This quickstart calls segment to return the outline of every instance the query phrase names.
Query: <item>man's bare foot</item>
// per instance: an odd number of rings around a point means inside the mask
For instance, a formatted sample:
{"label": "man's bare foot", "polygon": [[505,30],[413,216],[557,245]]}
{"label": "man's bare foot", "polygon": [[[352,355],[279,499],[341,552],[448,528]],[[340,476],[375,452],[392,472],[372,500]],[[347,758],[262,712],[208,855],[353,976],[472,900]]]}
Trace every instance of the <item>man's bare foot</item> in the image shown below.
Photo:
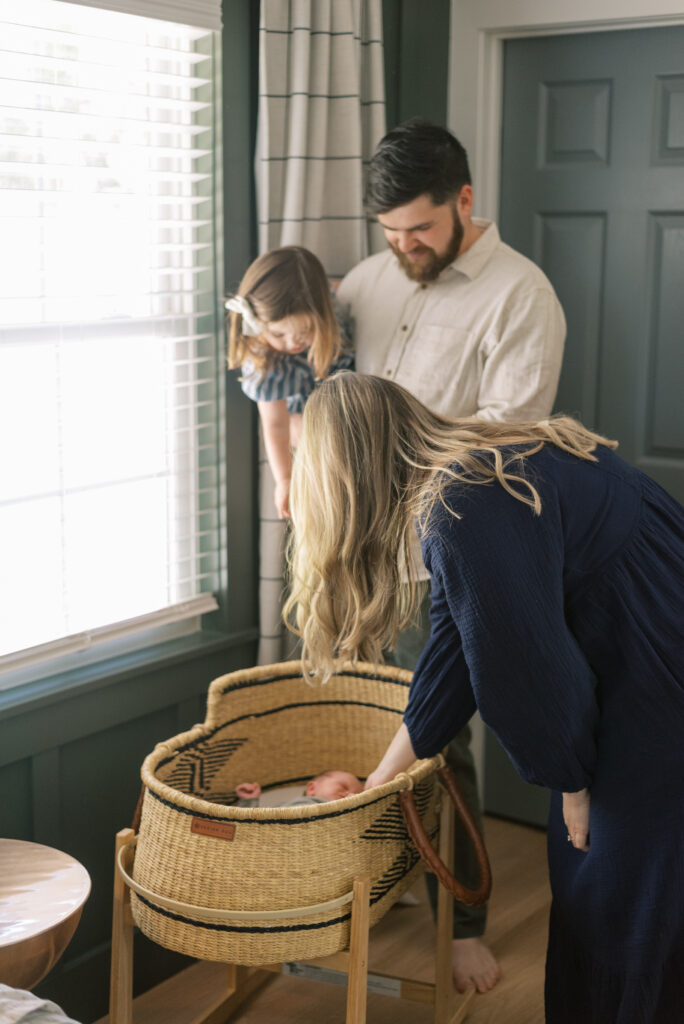
{"label": "man's bare foot", "polygon": [[497,961],[489,949],[480,938],[476,937],[461,939],[454,939],[452,950],[452,965],[454,982],[459,992],[464,992],[471,987],[475,987],[481,993],[486,992],[493,988],[500,977],[500,971]]}

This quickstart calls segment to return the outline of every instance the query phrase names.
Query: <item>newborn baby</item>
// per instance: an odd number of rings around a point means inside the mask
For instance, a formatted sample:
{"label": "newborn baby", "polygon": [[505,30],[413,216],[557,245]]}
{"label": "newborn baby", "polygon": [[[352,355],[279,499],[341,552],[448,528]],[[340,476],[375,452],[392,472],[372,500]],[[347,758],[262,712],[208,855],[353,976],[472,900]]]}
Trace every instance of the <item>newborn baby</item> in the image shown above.
{"label": "newborn baby", "polygon": [[[317,775],[308,782],[302,795],[294,799],[288,799],[282,803],[271,802],[265,803],[259,803],[263,793],[258,782],[237,784],[236,789],[239,806],[282,806],[286,807],[308,805],[341,799],[347,796],[362,792],[363,786],[359,779],[351,773],[340,770],[330,770]],[[274,796],[276,791],[270,791],[264,798]]]}
{"label": "newborn baby", "polygon": [[[348,772],[340,770],[329,770],[318,775],[310,780],[305,787],[304,793],[294,799],[290,798],[291,787],[270,790],[263,794],[259,783],[241,783],[236,786],[236,792],[239,806],[290,807],[316,804],[333,800],[337,800],[363,791],[363,786],[357,777]],[[397,903],[409,906],[416,906],[420,902],[412,892],[407,891],[398,899]],[[288,794],[280,798],[284,791]]]}

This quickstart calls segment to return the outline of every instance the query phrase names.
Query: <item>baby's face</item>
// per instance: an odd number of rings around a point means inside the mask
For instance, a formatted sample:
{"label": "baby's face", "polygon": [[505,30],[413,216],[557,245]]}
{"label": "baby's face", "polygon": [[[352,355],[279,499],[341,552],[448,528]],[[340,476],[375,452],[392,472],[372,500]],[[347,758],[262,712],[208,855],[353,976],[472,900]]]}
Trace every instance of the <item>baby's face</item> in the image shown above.
{"label": "baby's face", "polygon": [[349,795],[362,792],[362,783],[352,774],[344,771],[332,770],[310,780],[306,788],[306,794],[327,801],[341,799]]}

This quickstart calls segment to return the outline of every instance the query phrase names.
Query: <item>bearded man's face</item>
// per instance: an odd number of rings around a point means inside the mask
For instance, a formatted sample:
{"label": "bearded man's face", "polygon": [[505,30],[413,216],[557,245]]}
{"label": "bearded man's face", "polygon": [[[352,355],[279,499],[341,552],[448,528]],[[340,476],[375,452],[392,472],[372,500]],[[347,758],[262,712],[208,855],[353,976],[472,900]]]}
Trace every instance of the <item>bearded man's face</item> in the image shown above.
{"label": "bearded man's face", "polygon": [[464,230],[455,201],[435,206],[428,195],[422,195],[405,205],[378,215],[378,220],[383,228],[387,240],[404,271],[411,280],[422,282],[434,281],[445,267],[451,264],[458,254],[464,237]]}

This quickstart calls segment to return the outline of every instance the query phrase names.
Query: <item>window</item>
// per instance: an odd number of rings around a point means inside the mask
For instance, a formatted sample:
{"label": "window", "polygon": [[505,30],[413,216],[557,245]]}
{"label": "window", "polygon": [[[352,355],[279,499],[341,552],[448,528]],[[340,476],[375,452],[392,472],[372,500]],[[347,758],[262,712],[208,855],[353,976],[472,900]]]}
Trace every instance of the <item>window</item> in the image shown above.
{"label": "window", "polygon": [[218,32],[51,0],[22,0],[0,12],[3,58],[0,100],[0,536],[0,667],[8,667],[58,651],[79,649],[103,638],[213,610],[223,574],[221,482],[223,355],[217,203],[219,186],[217,126]]}

